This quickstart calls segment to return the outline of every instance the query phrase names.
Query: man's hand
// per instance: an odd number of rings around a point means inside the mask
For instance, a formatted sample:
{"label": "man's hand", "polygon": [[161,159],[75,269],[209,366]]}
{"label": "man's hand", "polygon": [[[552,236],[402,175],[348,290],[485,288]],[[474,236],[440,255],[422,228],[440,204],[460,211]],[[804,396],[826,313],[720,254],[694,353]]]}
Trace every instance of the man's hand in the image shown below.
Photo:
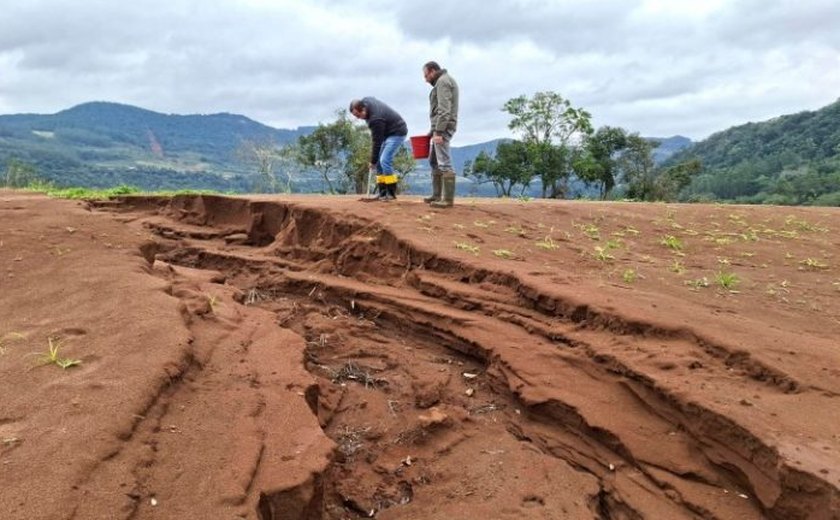
{"label": "man's hand", "polygon": [[443,137],[440,135],[434,135],[431,140],[432,143],[435,144],[439,145],[443,143],[444,141]]}

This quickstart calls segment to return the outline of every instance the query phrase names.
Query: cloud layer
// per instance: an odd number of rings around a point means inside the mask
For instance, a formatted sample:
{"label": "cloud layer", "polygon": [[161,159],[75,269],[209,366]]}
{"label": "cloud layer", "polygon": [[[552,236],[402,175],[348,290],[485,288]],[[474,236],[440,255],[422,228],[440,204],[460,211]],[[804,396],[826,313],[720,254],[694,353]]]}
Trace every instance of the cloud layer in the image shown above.
{"label": "cloud layer", "polygon": [[597,0],[585,2],[520,0],[439,2],[364,0],[325,1],[253,0],[202,2],[191,0],[148,0],[141,2],[32,0],[5,7],[0,27],[0,113],[52,113],[85,101],[100,100],[123,102],[166,113],[239,113],[276,127],[295,127],[329,120],[353,98],[372,94],[394,106],[406,117],[412,134],[425,132],[428,87],[419,72],[423,63],[433,58],[447,67],[463,91],[458,145],[509,135],[503,103],[511,97],[543,90],[556,91],[593,114],[596,125],[615,125],[650,136],[686,135],[698,139],[729,126],[823,106],[840,97],[840,3],[833,0],[728,0]]}

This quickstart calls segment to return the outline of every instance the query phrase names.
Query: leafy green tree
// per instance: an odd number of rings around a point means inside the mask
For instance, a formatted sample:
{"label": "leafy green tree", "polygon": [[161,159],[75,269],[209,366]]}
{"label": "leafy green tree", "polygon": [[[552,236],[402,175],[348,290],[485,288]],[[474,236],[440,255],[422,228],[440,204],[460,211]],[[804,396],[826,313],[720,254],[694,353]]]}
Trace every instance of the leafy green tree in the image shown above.
{"label": "leafy green tree", "polygon": [[627,136],[626,146],[618,161],[625,181],[628,185],[627,191],[629,197],[645,201],[656,200],[660,197],[656,184],[656,173],[652,153],[655,144],[634,133]]}
{"label": "leafy green tree", "polygon": [[616,178],[619,172],[619,161],[621,152],[626,148],[628,140],[627,132],[623,129],[606,126],[600,128],[593,134],[587,135],[584,139],[583,146],[573,162],[573,169],[579,178],[584,181],[598,186],[600,198],[604,200],[608,198],[616,183]]}
{"label": "leafy green tree", "polygon": [[840,191],[835,191],[837,192],[827,193],[819,196],[812,201],[812,205],[819,206],[829,206],[840,207]]}
{"label": "leafy green tree", "polygon": [[699,159],[695,158],[664,169],[657,178],[658,191],[664,200],[672,201],[676,200],[681,191],[693,181],[691,180],[702,172],[702,165]]}
{"label": "leafy green tree", "polygon": [[321,124],[310,134],[299,137],[292,154],[295,161],[304,167],[313,169],[320,174],[324,191],[333,194],[338,192],[345,193],[350,183],[348,178],[358,176],[358,164],[360,150],[354,129],[354,124],[347,118],[346,113],[342,108],[336,111],[336,120],[328,124]]}
{"label": "leafy green tree", "polygon": [[529,146],[528,152],[535,167],[535,172],[542,181],[543,197],[564,198],[568,191],[568,180],[571,173],[570,157],[570,146],[574,137],[581,134],[585,135],[592,132],[591,115],[581,108],[574,108],[569,101],[556,92],[545,91],[536,93],[530,98],[524,95],[508,100],[502,109],[511,115],[509,128],[520,135],[523,141]]}
{"label": "leafy green tree", "polygon": [[465,174],[479,184],[490,182],[496,190],[498,196],[505,196],[510,197],[515,187],[520,185],[520,195],[528,187],[534,175],[534,155],[529,144],[519,141],[511,141],[497,145],[495,158],[483,151],[479,153],[474,162],[465,166]]}

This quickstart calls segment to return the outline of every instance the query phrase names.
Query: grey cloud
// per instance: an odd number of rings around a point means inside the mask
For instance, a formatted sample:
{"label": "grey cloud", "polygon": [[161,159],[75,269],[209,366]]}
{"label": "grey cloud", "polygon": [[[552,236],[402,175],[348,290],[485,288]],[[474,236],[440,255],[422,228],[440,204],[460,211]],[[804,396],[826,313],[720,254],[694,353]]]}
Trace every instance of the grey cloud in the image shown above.
{"label": "grey cloud", "polygon": [[[529,0],[517,0],[505,2],[486,2],[475,0],[438,3],[433,7],[426,1],[399,2],[396,8],[396,16],[401,27],[411,36],[432,41],[449,38],[455,42],[469,42],[479,44],[510,40],[528,39],[541,46],[548,46],[559,52],[586,50],[594,45],[610,44],[598,35],[613,32],[621,27],[636,1],[604,0],[588,2],[585,9],[577,2],[548,2]],[[620,42],[614,42],[616,48]]]}
{"label": "grey cloud", "polygon": [[764,51],[775,48],[802,44],[808,42],[815,44],[833,46],[836,51],[840,44],[840,31],[837,24],[840,19],[840,4],[835,0],[809,0],[805,1],[777,0],[773,1],[759,0],[744,0],[731,4],[727,4],[726,8],[711,19],[714,29],[713,34],[720,39],[722,44]]}
{"label": "grey cloud", "polygon": [[421,64],[435,58],[452,71],[462,88],[462,125],[457,139],[461,144],[510,135],[501,105],[510,97],[553,89],[594,114],[596,121],[650,134],[702,136],[737,123],[833,101],[840,90],[840,37],[840,5],[835,1],[735,0],[709,4],[685,1],[603,0],[582,2],[521,0],[448,2],[365,0],[262,1],[252,0],[149,0],[132,4],[107,0],[31,0],[6,5],[0,23],[0,112],[51,112],[89,100],[112,100],[172,113],[236,112],[275,126],[309,125],[328,120],[353,97],[375,95],[397,108],[407,120],[411,131],[425,131],[428,87],[419,75]]}

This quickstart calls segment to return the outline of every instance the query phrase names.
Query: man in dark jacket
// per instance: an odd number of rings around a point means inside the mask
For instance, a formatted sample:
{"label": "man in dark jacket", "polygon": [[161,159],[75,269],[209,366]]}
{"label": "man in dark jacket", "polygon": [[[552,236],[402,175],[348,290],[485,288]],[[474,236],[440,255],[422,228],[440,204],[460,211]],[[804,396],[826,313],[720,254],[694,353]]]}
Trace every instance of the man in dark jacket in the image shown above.
{"label": "man in dark jacket", "polygon": [[431,138],[431,146],[429,159],[432,170],[433,193],[431,197],[424,198],[424,201],[435,207],[448,207],[454,204],[456,174],[452,165],[450,142],[457,129],[459,98],[459,89],[457,83],[448,73],[446,69],[442,69],[438,63],[431,61],[423,65],[423,74],[426,81],[433,87],[430,93],[430,118],[431,128],[429,134]]}
{"label": "man in dark jacket", "polygon": [[398,180],[393,168],[393,158],[403,143],[407,134],[407,125],[401,116],[389,106],[373,97],[366,97],[359,100],[353,100],[350,104],[350,112],[357,118],[365,120],[371,132],[372,146],[370,164],[371,171],[376,170],[378,194],[373,200],[396,200],[396,189]]}

